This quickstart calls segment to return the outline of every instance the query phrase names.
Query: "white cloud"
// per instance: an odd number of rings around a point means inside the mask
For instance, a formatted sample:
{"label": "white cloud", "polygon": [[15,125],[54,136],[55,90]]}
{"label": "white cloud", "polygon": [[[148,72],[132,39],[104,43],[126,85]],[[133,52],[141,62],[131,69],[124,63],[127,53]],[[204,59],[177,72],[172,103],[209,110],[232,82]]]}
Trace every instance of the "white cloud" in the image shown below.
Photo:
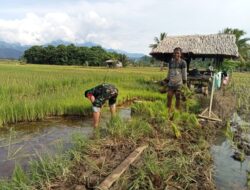
{"label": "white cloud", "polygon": [[[250,36],[250,27],[248,23],[250,19],[250,13],[248,9],[250,6],[250,0],[201,0],[117,0],[73,0],[51,1],[47,0],[41,1],[42,5],[36,4],[40,1],[31,1],[37,3],[27,3],[23,5],[19,0],[11,0],[16,1],[15,6],[4,7],[3,5],[0,7],[0,40],[12,42],[19,42],[23,44],[42,44],[59,39],[74,42],[92,41],[100,44],[106,47],[118,48],[130,51],[143,52],[149,52],[148,46],[153,40],[154,36],[158,36],[160,32],[166,32],[171,35],[182,34],[215,33],[226,27],[235,27],[246,30]],[[1,16],[3,14],[7,15],[12,14],[7,20],[6,16]]]}
{"label": "white cloud", "polygon": [[[81,42],[94,40],[97,43],[108,45],[109,36],[107,36],[108,31],[116,26],[110,22],[105,18],[100,16],[97,12],[93,11],[82,13],[74,13],[76,14],[59,12],[48,13],[41,15],[34,13],[27,13],[24,17],[20,19],[8,20],[0,19],[0,39],[9,42],[18,42],[22,44],[28,45],[37,44],[43,44],[55,40],[62,40],[74,42]],[[119,43],[111,39],[110,47],[116,48]]]}

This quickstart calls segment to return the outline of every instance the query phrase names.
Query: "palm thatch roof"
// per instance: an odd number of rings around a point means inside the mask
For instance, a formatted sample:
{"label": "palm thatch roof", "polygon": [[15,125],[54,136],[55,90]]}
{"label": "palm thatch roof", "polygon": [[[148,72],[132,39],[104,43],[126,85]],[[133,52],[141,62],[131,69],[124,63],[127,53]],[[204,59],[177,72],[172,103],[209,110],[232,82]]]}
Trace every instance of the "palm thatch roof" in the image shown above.
{"label": "palm thatch roof", "polygon": [[150,54],[154,57],[158,59],[165,60],[168,58],[172,57],[173,51],[175,47],[181,47],[183,51],[184,56],[187,55],[192,58],[215,58],[219,57],[224,58],[235,58],[239,56],[235,36],[230,34],[213,34],[211,35],[197,35],[175,36],[167,36],[160,42],[156,48],[153,48]]}

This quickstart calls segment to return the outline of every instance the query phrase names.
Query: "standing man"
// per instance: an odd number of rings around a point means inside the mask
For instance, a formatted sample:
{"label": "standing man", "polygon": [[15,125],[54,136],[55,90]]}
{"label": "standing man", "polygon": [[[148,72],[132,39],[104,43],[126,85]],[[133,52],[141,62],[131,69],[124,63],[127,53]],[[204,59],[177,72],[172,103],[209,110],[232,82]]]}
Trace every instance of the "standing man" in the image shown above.
{"label": "standing man", "polygon": [[100,119],[100,115],[101,109],[105,102],[108,100],[109,102],[110,111],[112,116],[114,116],[116,112],[116,101],[118,94],[118,90],[114,85],[108,84],[102,84],[90,89],[85,91],[85,97],[89,99],[91,102],[93,106],[93,124],[94,128],[97,128],[99,124]]}
{"label": "standing man", "polygon": [[175,94],[176,100],[176,105],[175,105],[177,109],[180,109],[181,89],[182,85],[187,83],[187,66],[186,61],[181,58],[182,54],[182,49],[179,47],[178,47],[174,49],[173,57],[169,63],[169,66],[167,80],[168,85],[167,100],[167,106],[171,113],[172,99]]}

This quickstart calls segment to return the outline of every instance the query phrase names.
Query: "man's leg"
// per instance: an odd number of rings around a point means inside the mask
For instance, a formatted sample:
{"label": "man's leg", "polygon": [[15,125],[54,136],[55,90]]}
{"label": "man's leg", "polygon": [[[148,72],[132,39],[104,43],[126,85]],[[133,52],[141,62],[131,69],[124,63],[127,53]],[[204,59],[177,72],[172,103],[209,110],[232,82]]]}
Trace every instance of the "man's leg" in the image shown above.
{"label": "man's leg", "polygon": [[181,106],[181,92],[178,88],[175,93],[176,101],[176,106],[175,104],[176,108],[176,109],[180,110]]}
{"label": "man's leg", "polygon": [[110,105],[110,109],[111,115],[112,117],[116,115],[116,104],[112,104],[114,105]]}
{"label": "man's leg", "polygon": [[101,108],[95,107],[93,107],[93,124],[94,128],[97,128],[99,125],[100,118],[100,114]]}
{"label": "man's leg", "polygon": [[172,100],[174,93],[174,91],[170,89],[168,89],[167,98],[167,109],[168,107],[170,113],[172,105]]}
{"label": "man's leg", "polygon": [[117,95],[114,96],[109,99],[109,103],[111,115],[112,117],[116,115],[116,103]]}

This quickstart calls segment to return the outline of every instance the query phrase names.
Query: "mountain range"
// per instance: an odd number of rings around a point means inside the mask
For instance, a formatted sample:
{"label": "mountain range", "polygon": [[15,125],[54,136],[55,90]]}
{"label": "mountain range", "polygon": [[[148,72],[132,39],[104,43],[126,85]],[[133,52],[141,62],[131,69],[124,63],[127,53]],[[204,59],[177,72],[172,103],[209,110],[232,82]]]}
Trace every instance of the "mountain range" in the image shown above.
{"label": "mountain range", "polygon": [[[9,43],[2,41],[0,41],[0,59],[18,59],[23,55],[24,51],[31,47],[26,45],[24,46],[18,43]],[[130,59],[139,59],[144,56],[145,56],[145,54],[139,53],[130,53],[126,51],[117,49],[112,49],[104,48],[108,51],[111,52],[115,52],[127,55]],[[51,45],[56,46],[61,44],[65,45],[69,45],[73,43],[70,42],[62,41],[63,40],[58,40],[50,43],[44,44],[44,46]],[[74,45],[78,46],[82,46],[89,47],[98,46],[98,44],[91,42],[85,42],[83,43],[78,43]]]}

